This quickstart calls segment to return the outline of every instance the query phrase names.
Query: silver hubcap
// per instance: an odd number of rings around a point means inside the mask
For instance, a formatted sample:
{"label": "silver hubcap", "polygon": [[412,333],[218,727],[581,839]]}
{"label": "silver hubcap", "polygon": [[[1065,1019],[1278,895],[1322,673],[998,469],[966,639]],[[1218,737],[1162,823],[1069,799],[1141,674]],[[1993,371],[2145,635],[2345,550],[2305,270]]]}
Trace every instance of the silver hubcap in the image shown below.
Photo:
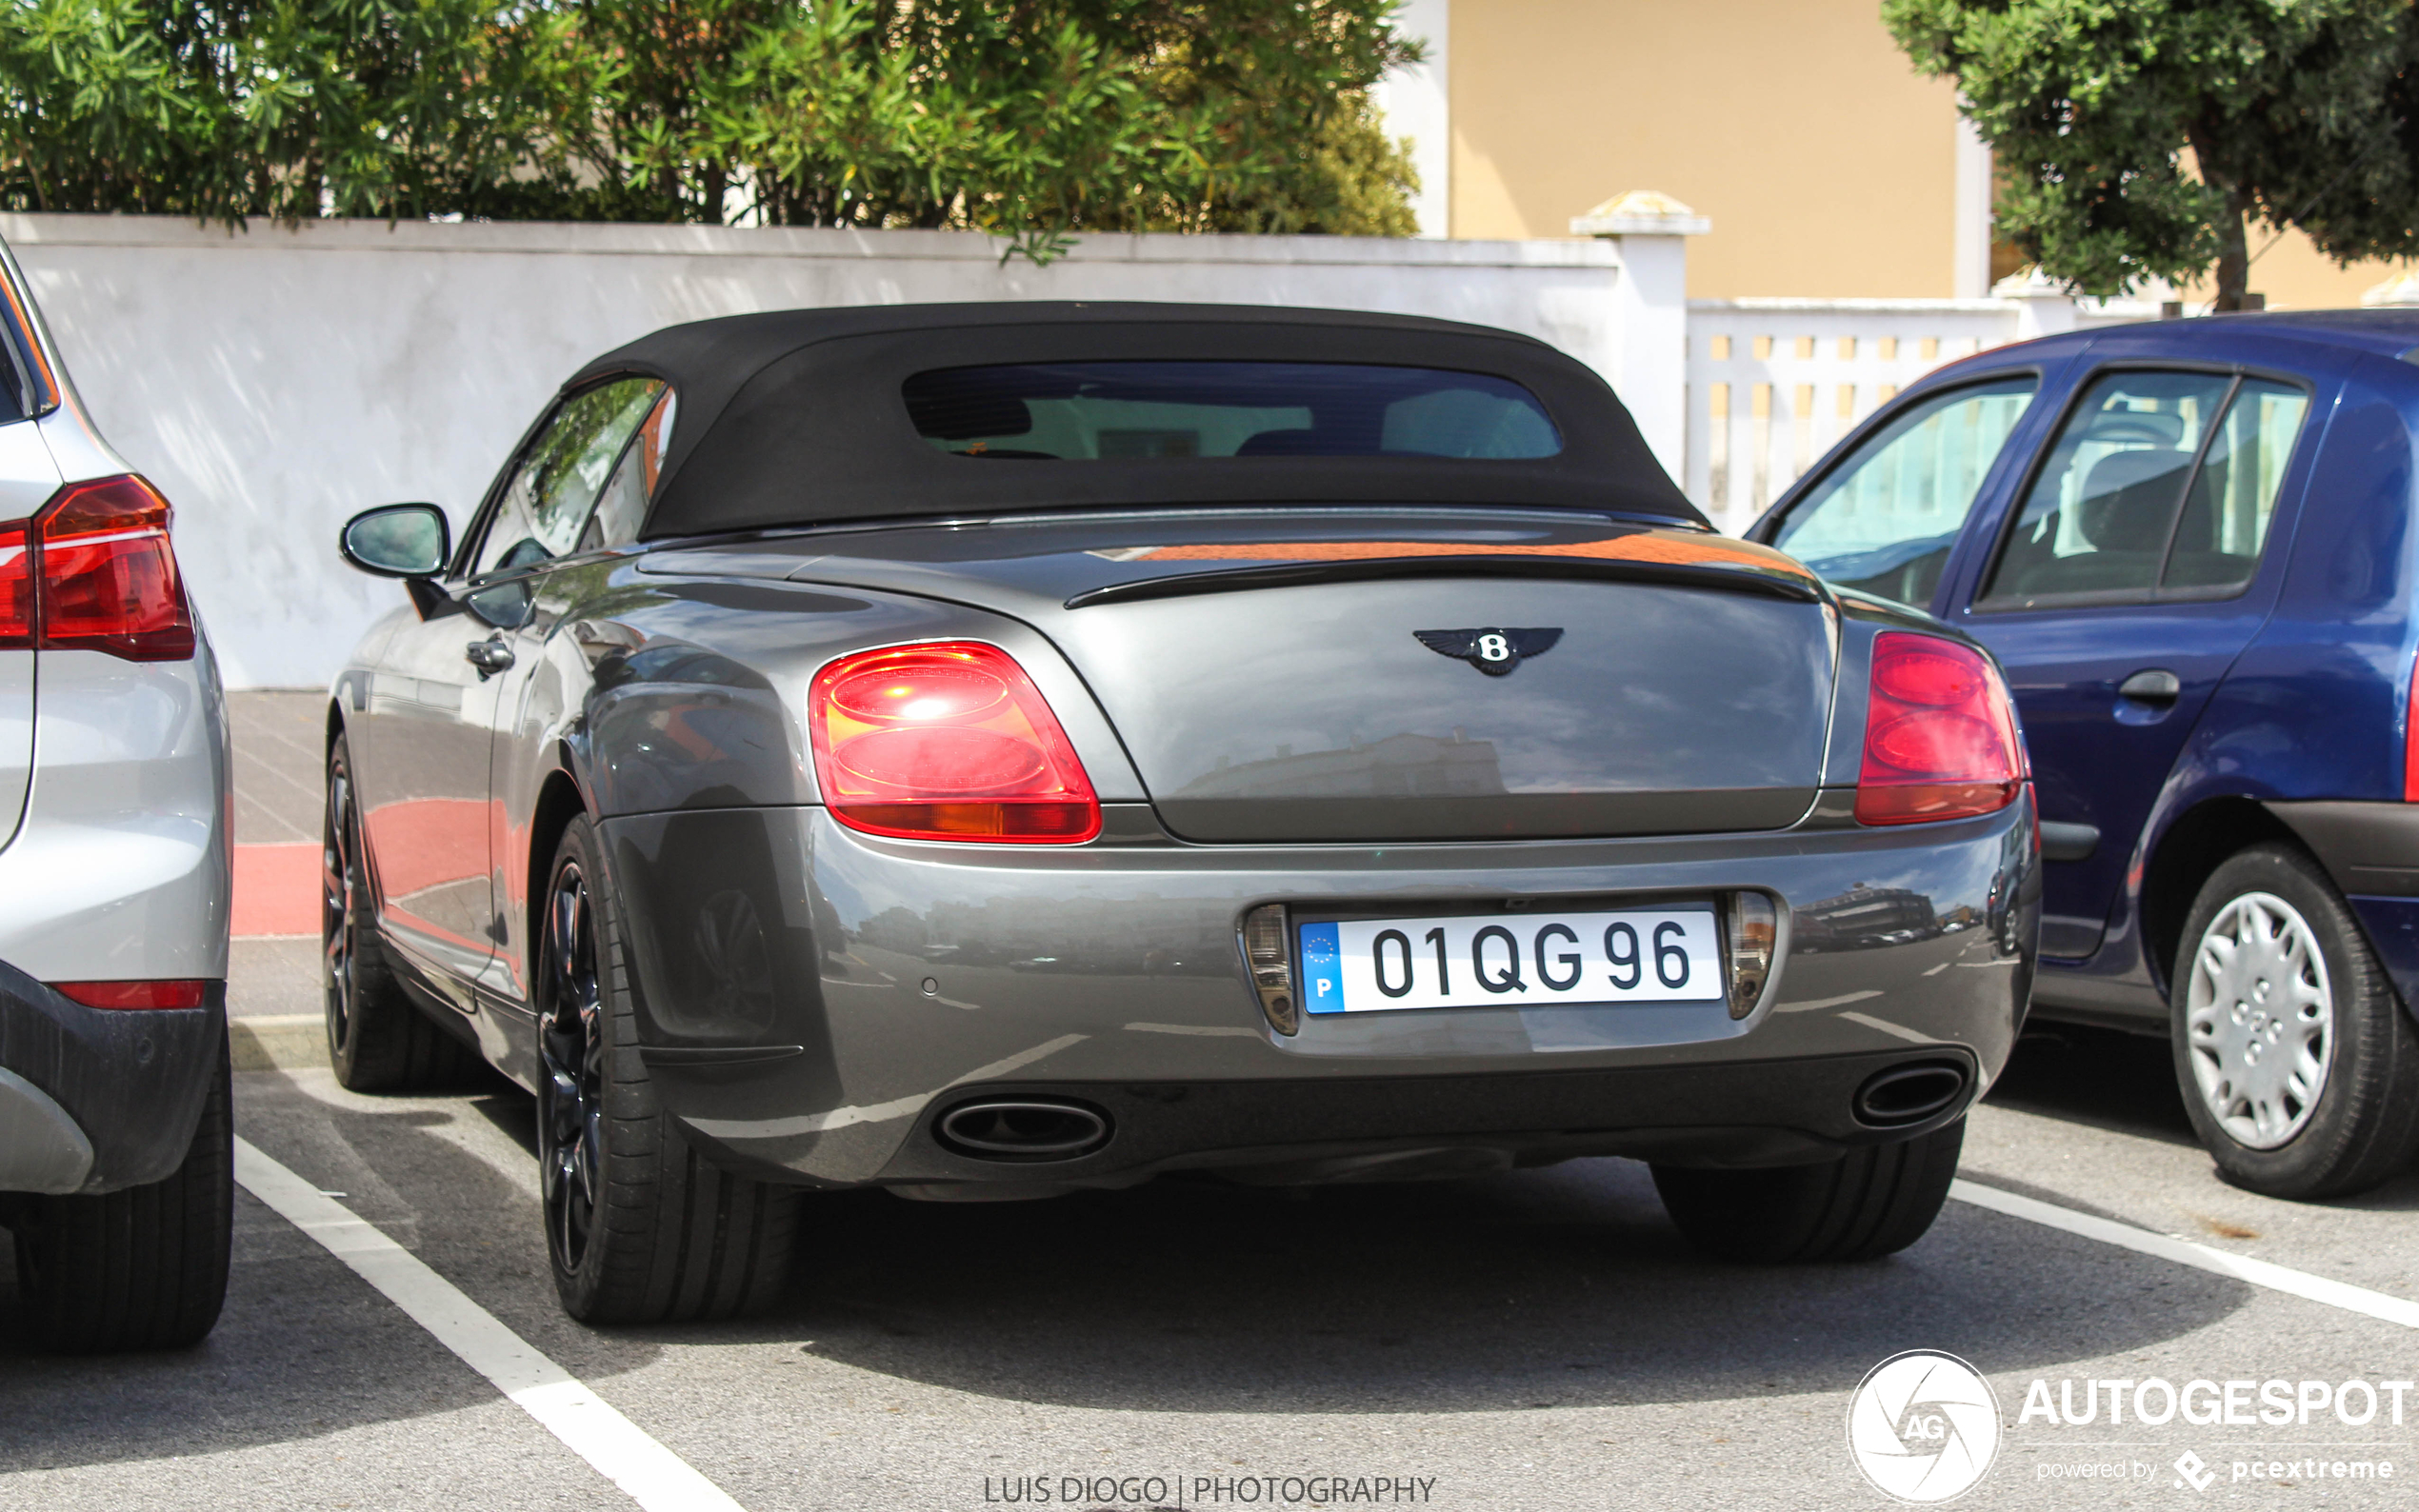
{"label": "silver hubcap", "polygon": [[2292,1139],[2308,1124],[2325,1088],[2331,1050],[2332,999],[2326,965],[2313,931],[2295,907],[2275,895],[2253,891],[2234,898],[2214,918],[2197,945],[2187,1001],[2188,1047],[2194,1077],[2207,1109],[2234,1142],[2249,1148],[2274,1148]]}

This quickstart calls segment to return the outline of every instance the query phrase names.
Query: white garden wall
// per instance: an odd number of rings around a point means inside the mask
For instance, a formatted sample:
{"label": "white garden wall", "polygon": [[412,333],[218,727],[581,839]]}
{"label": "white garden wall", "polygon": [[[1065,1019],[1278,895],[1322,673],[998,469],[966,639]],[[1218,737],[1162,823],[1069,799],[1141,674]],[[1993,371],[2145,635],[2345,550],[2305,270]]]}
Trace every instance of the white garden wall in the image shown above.
{"label": "white garden wall", "polygon": [[660,227],[329,222],[231,232],[170,218],[0,215],[96,425],[177,506],[177,548],[231,686],[320,686],[370,618],[400,601],[400,587],[346,570],[332,547],[342,519],[369,505],[415,498],[442,503],[461,524],[510,447],[561,380],[588,358],[666,324],[753,309],[894,302],[1074,298],[1267,303],[1402,311],[1499,326],[1537,335],[1599,368],[1630,399],[1649,440],[1676,476],[1683,457],[1677,258],[1626,275],[1618,241],[1461,242],[1295,237],[1090,237],[1051,269],[999,263],[997,243],[975,234]]}
{"label": "white garden wall", "polygon": [[1990,301],[1685,301],[1686,239],[1709,225],[1654,194],[1621,196],[1573,224],[1574,240],[1490,242],[1309,237],[1094,236],[1050,269],[999,261],[997,242],[966,232],[329,221],[235,231],[157,217],[0,215],[97,426],[178,507],[177,547],[231,686],[323,685],[368,621],[401,600],[399,587],[343,568],[332,545],[342,520],[370,504],[426,498],[465,519],[510,446],[563,378],[590,357],[665,324],[756,309],[924,301],[1120,299],[1319,306],[1433,315],[1533,333],[1597,368],[1625,399],[1655,454],[1720,527],[1740,530],[1856,420],[1938,362],[2013,339],[2155,313],[2156,307],[2074,301],[2040,279],[2008,281]]}
{"label": "white garden wall", "polygon": [[1692,300],[1687,306],[1685,491],[1720,529],[1742,532],[1851,429],[1904,388],[1942,365],[2017,340],[2153,318],[2160,312],[2157,299],[2076,300],[2036,274],[2004,280],[1992,298],[1976,300],[1784,299]]}

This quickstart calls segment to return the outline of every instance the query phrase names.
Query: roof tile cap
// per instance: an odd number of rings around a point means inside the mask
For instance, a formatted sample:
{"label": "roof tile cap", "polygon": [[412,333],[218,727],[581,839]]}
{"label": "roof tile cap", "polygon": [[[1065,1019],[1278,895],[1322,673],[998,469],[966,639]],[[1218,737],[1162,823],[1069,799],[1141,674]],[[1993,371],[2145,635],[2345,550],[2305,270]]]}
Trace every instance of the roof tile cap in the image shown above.
{"label": "roof tile cap", "polygon": [[1696,215],[1692,209],[1669,195],[1650,189],[1635,189],[1613,196],[1569,223],[1572,235],[1602,237],[1627,235],[1700,235],[1711,230],[1710,219]]}
{"label": "roof tile cap", "polygon": [[2360,303],[2365,308],[2401,308],[2419,307],[2419,270],[2406,269],[2369,288],[2361,294]]}

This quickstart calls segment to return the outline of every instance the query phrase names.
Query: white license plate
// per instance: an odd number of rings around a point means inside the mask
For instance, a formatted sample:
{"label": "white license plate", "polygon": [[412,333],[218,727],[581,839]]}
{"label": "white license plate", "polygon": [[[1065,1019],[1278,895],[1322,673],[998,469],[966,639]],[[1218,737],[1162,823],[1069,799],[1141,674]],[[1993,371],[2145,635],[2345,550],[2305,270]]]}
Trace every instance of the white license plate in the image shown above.
{"label": "white license plate", "polygon": [[1499,913],[1464,917],[1355,920],[1304,924],[1298,929],[1305,1009],[1316,1014],[1446,1007],[1639,1003],[1719,999],[1726,992],[1711,905],[1678,905],[1579,913]]}

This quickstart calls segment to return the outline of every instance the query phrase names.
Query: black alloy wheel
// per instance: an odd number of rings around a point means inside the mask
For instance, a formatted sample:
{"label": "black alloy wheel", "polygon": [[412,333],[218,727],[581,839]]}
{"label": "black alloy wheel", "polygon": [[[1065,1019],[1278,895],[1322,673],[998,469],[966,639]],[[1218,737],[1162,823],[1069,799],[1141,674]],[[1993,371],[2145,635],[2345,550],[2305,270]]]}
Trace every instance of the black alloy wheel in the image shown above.
{"label": "black alloy wheel", "polygon": [[600,1211],[604,1156],[606,1048],[600,1018],[601,1003],[595,922],[586,879],[576,859],[566,857],[556,871],[548,894],[543,940],[545,998],[540,1036],[542,1069],[539,1116],[541,1172],[549,1242],[556,1265],[564,1272],[579,1271]]}
{"label": "black alloy wheel", "polygon": [[787,1278],[799,1212],[799,1191],[735,1175],[713,1164],[665,1105],[639,1046],[639,1016],[628,977],[625,924],[593,822],[582,814],[569,823],[556,847],[536,921],[533,967],[539,1032],[538,1155],[551,1271],[566,1312],[588,1323],[645,1323],[731,1317],[777,1301]]}
{"label": "black alloy wheel", "polygon": [[323,839],[323,977],[327,1028],[331,1056],[340,1063],[349,1057],[357,1018],[360,911],[364,904],[361,867],[360,826],[348,766],[341,755],[330,762],[327,782],[327,809]]}
{"label": "black alloy wheel", "polygon": [[460,1084],[479,1074],[477,1055],[412,1005],[394,976],[377,925],[358,796],[347,743],[340,735],[330,749],[327,771],[323,846],[323,986],[325,1029],[330,1063],[341,1084],[353,1091],[391,1091]]}

